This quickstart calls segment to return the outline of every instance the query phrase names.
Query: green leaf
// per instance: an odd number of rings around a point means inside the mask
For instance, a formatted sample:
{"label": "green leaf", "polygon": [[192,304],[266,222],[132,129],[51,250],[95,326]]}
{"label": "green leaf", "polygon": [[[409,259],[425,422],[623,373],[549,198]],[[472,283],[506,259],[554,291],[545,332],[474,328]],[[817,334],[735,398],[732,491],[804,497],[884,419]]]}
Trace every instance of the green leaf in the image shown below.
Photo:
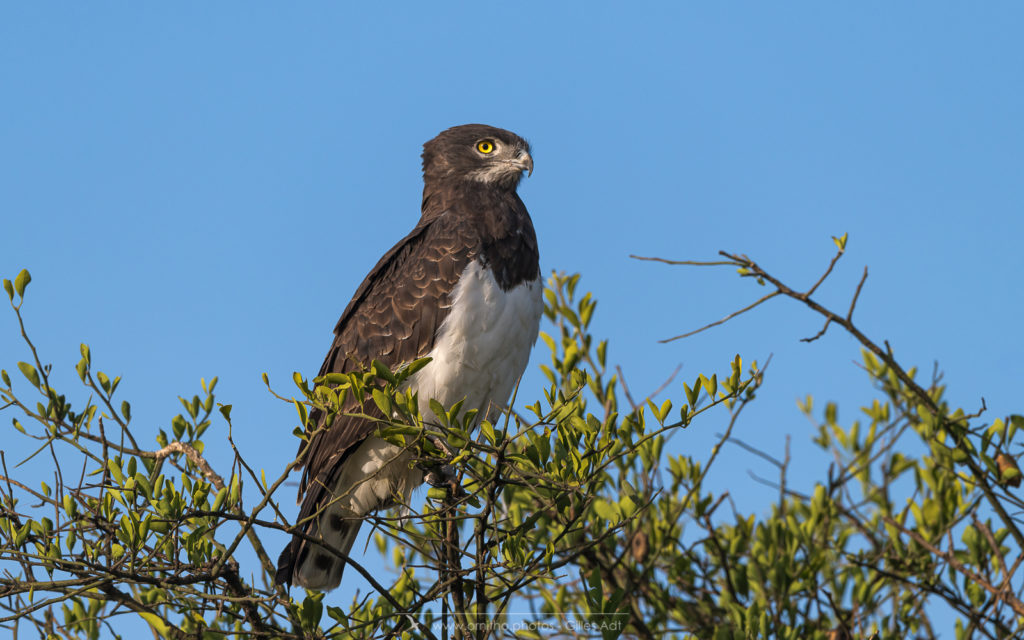
{"label": "green leaf", "polygon": [[845,251],[845,247],[847,242],[848,237],[848,233],[845,233],[839,238],[832,236],[833,241],[837,247],[841,251],[839,252]]}
{"label": "green leaf", "polygon": [[299,609],[299,617],[303,628],[307,631],[311,631],[318,628],[322,616],[323,610],[322,600],[325,594],[323,592],[319,593],[307,592],[307,595]]}
{"label": "green leaf", "polygon": [[3,279],[3,288],[7,293],[10,300],[13,301],[14,291],[11,281],[7,279]]}
{"label": "green leaf", "polygon": [[454,404],[450,409],[447,414],[449,424],[455,424],[457,416],[461,410],[463,405],[465,401],[465,397]]}
{"label": "green leaf", "polygon": [[590,303],[586,300],[583,300],[580,305],[581,309],[580,318],[582,323],[586,328],[590,323],[593,312],[596,307],[596,302]]}
{"label": "green leaf", "polygon": [[434,399],[430,399],[428,404],[431,412],[433,413],[436,419],[440,420],[447,425],[447,414],[440,402]]}
{"label": "green leaf", "polygon": [[301,402],[297,400],[292,400],[296,408],[300,418],[300,424],[304,427],[306,426],[308,419],[308,412],[305,403]]}
{"label": "green leaf", "polygon": [[31,277],[27,269],[23,269],[16,278],[14,282],[14,286],[15,290],[20,297],[24,297],[24,291],[26,287],[31,281]]}
{"label": "green leaf", "polygon": [[111,386],[109,378],[104,372],[101,371],[97,373],[97,378],[100,383],[102,389],[110,395]]}
{"label": "green leaf", "polygon": [[[312,393],[307,380],[303,379],[302,375],[298,372],[293,372],[292,378],[295,385],[308,397]],[[264,374],[265,378],[264,380],[266,383],[266,374]]]}
{"label": "green leaf", "polygon": [[397,379],[387,366],[378,360],[373,360],[371,366],[373,371],[376,376],[394,385],[398,384]]}
{"label": "green leaf", "polygon": [[123,486],[125,482],[125,479],[119,463],[114,458],[110,458],[107,462],[108,469],[115,480],[119,485]]}
{"label": "green leaf", "polygon": [[703,380],[705,390],[706,390],[711,400],[714,401],[716,397],[717,389],[717,374],[713,374],[709,381],[706,377],[704,381]]}
{"label": "green leaf", "polygon": [[372,394],[374,401],[377,406],[386,417],[390,417],[392,414],[392,399],[385,393],[378,389],[373,389]]}
{"label": "green leaf", "polygon": [[684,382],[683,384],[685,396],[690,407],[695,407],[698,400],[701,389],[701,380],[699,377],[692,388]]}
{"label": "green leaf", "polygon": [[134,478],[135,482],[144,496],[148,499],[153,496],[153,489],[147,477],[141,473],[135,473]]}
{"label": "green leaf", "polygon": [[585,596],[587,603],[591,609],[598,612],[602,610],[603,591],[602,586],[601,577],[598,569],[594,569],[587,577],[587,581],[589,588],[585,591]]}
{"label": "green leaf", "polygon": [[23,374],[33,386],[38,388],[40,385],[40,379],[37,371],[31,364],[24,362],[18,362],[18,367]]}
{"label": "green leaf", "polygon": [[620,519],[620,514],[616,508],[617,507],[602,499],[596,499],[593,504],[593,510],[601,519],[613,522],[618,522]]}
{"label": "green leaf", "polygon": [[580,274],[576,273],[566,278],[566,282],[568,294],[570,299],[574,298],[575,290],[580,278]]}
{"label": "green leaf", "polygon": [[558,306],[557,296],[551,289],[545,288],[544,293],[545,300],[548,306],[554,308]]}
{"label": "green leaf", "polygon": [[402,368],[400,372],[400,378],[403,380],[407,379],[416,373],[432,361],[432,358],[428,357],[422,357],[424,358],[419,358],[409,363]]}
{"label": "green leaf", "polygon": [[30,532],[31,528],[31,521],[22,526],[22,528],[16,534],[13,547],[17,548],[21,547],[25,542]]}
{"label": "green leaf", "polygon": [[635,513],[638,506],[636,502],[630,496],[626,495],[620,499],[617,505],[624,518],[629,518]]}
{"label": "green leaf", "polygon": [[223,487],[218,491],[211,507],[211,511],[219,511],[223,505],[228,496],[229,491],[228,487]]}
{"label": "green leaf", "polygon": [[[180,440],[184,433],[186,428],[186,423],[183,417],[179,414],[172,419],[172,432],[176,440]],[[165,444],[161,446],[167,446]]]}
{"label": "green leaf", "polygon": [[327,612],[330,617],[337,622],[344,624],[349,620],[344,610],[338,607],[327,606]]}
{"label": "green leaf", "polygon": [[350,379],[348,374],[333,372],[323,375],[324,382],[330,385],[340,385],[344,383],[348,383]]}
{"label": "green leaf", "polygon": [[170,629],[168,625],[156,614],[142,611],[144,612],[138,612],[141,617],[162,637],[166,637],[169,635]]}
{"label": "green leaf", "polygon": [[481,432],[485,437],[488,442],[493,445],[496,444],[496,435],[493,427],[490,422],[485,420],[481,425]]}
{"label": "green leaf", "polygon": [[237,505],[239,500],[241,489],[239,475],[235,473],[232,477],[228,499],[230,505]]}
{"label": "green leaf", "polygon": [[646,402],[648,407],[655,418],[660,424],[663,424],[671,409],[672,404],[670,400],[666,400],[659,408],[652,400],[648,399]]}

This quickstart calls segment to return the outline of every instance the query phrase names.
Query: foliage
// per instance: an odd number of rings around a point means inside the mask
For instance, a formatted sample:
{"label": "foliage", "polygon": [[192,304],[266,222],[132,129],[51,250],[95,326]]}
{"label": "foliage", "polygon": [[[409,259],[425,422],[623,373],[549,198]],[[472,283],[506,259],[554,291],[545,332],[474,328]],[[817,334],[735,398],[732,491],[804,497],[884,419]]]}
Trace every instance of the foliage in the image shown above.
{"label": "foliage", "polygon": [[[665,386],[678,392],[672,400],[633,399],[619,372],[607,368],[608,343],[588,333],[597,302],[578,292],[579,276],[552,275],[546,294],[547,385],[523,415],[510,411],[495,424],[474,425],[476,415],[459,407],[433,407],[440,424],[424,424],[403,382],[426,360],[392,371],[376,362],[368,371],[307,381],[296,373],[296,405],[299,437],[313,405],[329,413],[373,406],[392,419],[380,422],[381,435],[415,452],[417,462],[443,479],[400,512],[371,516],[377,549],[395,569],[389,580],[371,573],[355,558],[345,559],[373,590],[344,608],[315,593],[292,593],[273,585],[273,566],[261,540],[269,530],[291,530],[278,506],[279,490],[296,462],[270,480],[247,465],[231,434],[230,406],[215,403],[216,379],[202,383],[203,394],[181,399],[185,411],[153,435],[156,447],[139,446],[129,403],[114,399],[121,379],[97,370],[85,344],[76,368],[85,393],[59,392],[24,328],[22,311],[29,272],[4,283],[30,358],[16,364],[24,383],[3,370],[0,408],[14,414],[10,435],[35,440],[28,464],[49,468],[48,480],[35,489],[0,452],[0,608],[0,622],[9,628],[33,626],[42,637],[94,638],[126,632],[126,617],[142,621],[158,637],[523,637],[807,638],[936,637],[930,614],[940,605],[958,612],[957,637],[1010,637],[1024,632],[1024,583],[1018,574],[1024,542],[1020,528],[1019,415],[990,423],[947,404],[938,374],[924,384],[885,347],[866,338],[851,321],[858,291],[844,317],[811,298],[845,250],[845,236],[832,263],[810,291],[795,292],[745,256],[724,254],[723,264],[774,290],[738,314],[774,297],[789,297],[823,316],[828,326],[838,326],[862,342],[864,368],[879,390],[858,421],[840,425],[833,403],[818,411],[810,397],[800,407],[816,423],[813,440],[835,458],[806,495],[786,485],[789,460],[756,451],[779,466],[779,499],[767,513],[738,513],[727,496],[707,489],[705,479],[730,440],[744,409],[755,398],[767,370],[738,356],[720,372]],[[717,446],[701,455],[669,455],[666,443],[724,418],[728,424]],[[225,433],[234,460],[229,469],[215,470],[204,456],[210,433]]]}

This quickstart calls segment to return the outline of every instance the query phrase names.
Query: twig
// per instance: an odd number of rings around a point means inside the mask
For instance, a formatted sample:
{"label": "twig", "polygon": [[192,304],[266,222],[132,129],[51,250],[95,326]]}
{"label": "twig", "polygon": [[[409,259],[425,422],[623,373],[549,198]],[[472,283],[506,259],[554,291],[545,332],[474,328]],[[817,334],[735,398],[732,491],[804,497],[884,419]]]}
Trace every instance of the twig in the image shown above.
{"label": "twig", "polygon": [[852,298],[846,318],[847,322],[851,322],[853,313],[863,286],[868,276],[868,268],[865,264],[863,274],[856,288],[853,298]]}
{"label": "twig", "polygon": [[1024,616],[1024,602],[1016,598],[1004,593],[1002,589],[998,589],[992,585],[980,575],[964,566],[953,553],[945,551],[934,545],[916,531],[907,528],[892,518],[881,513],[880,518],[910,537],[934,555],[944,559],[955,570],[977,584],[995,597],[1003,601],[1019,616]]}
{"label": "twig", "polygon": [[844,249],[840,248],[831,260],[826,270],[809,290],[799,295],[803,299],[809,298],[826,279],[831,273],[835,265],[844,253]]}
{"label": "twig", "polygon": [[622,385],[624,393],[633,411],[636,411],[648,401],[654,398],[664,390],[676,377],[683,367],[680,362],[666,380],[657,388],[652,392],[646,396],[644,400],[638,405],[634,400],[632,396],[623,371],[619,365],[615,365],[618,378]]}
{"label": "twig", "polygon": [[659,262],[671,265],[702,266],[737,266],[738,263],[731,261],[677,261],[665,259],[657,257],[648,257],[631,254],[628,257],[643,261],[652,261]]}
{"label": "twig", "polygon": [[616,364],[616,370],[625,395],[633,411],[637,411],[639,407],[632,397],[630,390],[620,366]]}
{"label": "twig", "polygon": [[781,294],[781,291],[776,291],[766,295],[749,305],[735,312],[734,312],[719,320],[708,324],[698,329],[675,336],[670,338],[659,340],[659,343],[666,343],[695,335],[713,327],[718,326],[746,312],[751,310],[770,299]]}

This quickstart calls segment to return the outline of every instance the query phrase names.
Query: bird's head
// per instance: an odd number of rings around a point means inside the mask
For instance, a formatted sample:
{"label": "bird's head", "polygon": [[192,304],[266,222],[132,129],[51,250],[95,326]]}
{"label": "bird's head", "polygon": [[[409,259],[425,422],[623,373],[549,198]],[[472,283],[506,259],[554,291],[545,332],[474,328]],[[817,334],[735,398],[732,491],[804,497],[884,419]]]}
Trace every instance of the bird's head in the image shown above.
{"label": "bird's head", "polygon": [[533,163],[528,142],[512,132],[498,128],[479,124],[467,124],[447,129],[425,144],[422,156],[424,181],[445,180],[469,180],[515,190],[524,172],[532,173]]}

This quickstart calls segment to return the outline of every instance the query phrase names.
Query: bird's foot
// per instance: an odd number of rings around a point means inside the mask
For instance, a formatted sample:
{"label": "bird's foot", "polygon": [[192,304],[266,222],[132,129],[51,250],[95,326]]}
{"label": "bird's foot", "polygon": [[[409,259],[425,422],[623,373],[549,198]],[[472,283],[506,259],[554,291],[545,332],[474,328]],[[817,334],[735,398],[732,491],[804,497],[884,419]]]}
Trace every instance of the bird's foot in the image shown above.
{"label": "bird's foot", "polygon": [[440,466],[434,467],[425,472],[424,481],[434,487],[446,487],[451,482],[455,480],[455,471],[452,465],[445,464]]}
{"label": "bird's foot", "polygon": [[464,497],[466,494],[457,477],[453,465],[445,464],[428,469],[424,476],[424,481],[433,487],[449,489],[453,497]]}

